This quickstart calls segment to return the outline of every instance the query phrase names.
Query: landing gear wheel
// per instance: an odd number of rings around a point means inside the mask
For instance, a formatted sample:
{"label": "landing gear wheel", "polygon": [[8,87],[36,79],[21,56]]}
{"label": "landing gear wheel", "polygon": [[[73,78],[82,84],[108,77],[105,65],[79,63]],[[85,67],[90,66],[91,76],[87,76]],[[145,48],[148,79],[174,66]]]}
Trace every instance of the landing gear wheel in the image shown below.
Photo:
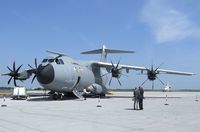
{"label": "landing gear wheel", "polygon": [[100,97],[102,98],[106,96],[105,93],[100,93],[102,94],[98,94],[95,96]]}
{"label": "landing gear wheel", "polygon": [[62,100],[64,96],[63,94],[59,93],[57,98]]}
{"label": "landing gear wheel", "polygon": [[58,94],[54,93],[52,97],[53,97],[53,100],[57,100],[58,98]]}

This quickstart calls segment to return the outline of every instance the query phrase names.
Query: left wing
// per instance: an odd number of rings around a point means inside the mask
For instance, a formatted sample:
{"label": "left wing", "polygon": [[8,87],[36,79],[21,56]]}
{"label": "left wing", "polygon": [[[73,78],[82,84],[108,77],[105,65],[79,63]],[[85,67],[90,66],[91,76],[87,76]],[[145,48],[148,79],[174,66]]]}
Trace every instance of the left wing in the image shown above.
{"label": "left wing", "polygon": [[[194,73],[186,72],[176,71],[172,70],[158,69],[156,70],[157,74],[168,74],[183,75],[189,75],[187,76],[195,75]],[[120,65],[119,63],[119,68],[121,69],[125,69],[128,74],[129,70],[138,70],[142,72],[144,71],[148,71],[149,70],[145,67],[134,66],[126,65]],[[97,66],[106,68],[107,70],[111,70],[112,68],[112,63],[102,62],[93,62],[93,64]],[[117,64],[114,64],[114,66],[117,66]]]}

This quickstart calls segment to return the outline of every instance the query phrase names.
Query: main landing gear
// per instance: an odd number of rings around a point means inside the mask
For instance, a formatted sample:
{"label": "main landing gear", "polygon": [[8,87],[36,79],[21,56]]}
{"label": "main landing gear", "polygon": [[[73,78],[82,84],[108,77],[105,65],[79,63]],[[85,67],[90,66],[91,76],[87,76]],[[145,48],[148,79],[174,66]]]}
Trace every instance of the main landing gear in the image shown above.
{"label": "main landing gear", "polygon": [[58,99],[62,100],[64,98],[64,94],[62,93],[58,93],[56,92],[53,94],[52,95],[53,100],[58,100]]}

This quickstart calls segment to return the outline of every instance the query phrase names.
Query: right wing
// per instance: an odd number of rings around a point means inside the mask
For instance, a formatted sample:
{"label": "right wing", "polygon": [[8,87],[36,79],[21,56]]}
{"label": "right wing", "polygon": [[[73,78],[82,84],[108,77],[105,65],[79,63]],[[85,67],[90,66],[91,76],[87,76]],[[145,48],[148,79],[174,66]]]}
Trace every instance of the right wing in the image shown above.
{"label": "right wing", "polygon": [[[169,70],[162,69],[158,69],[155,71],[159,74],[168,74],[183,75],[189,75],[187,76],[195,75],[194,73],[186,72],[179,71]],[[125,69],[128,73],[130,69],[131,70],[137,70],[143,72],[143,71],[147,71],[149,70],[145,67],[136,66],[126,65],[121,65],[119,64],[120,69]],[[99,67],[103,67],[109,70],[113,69],[112,68],[112,63],[102,62],[95,62],[92,64],[94,64]],[[114,64],[114,66],[117,66],[117,64]]]}

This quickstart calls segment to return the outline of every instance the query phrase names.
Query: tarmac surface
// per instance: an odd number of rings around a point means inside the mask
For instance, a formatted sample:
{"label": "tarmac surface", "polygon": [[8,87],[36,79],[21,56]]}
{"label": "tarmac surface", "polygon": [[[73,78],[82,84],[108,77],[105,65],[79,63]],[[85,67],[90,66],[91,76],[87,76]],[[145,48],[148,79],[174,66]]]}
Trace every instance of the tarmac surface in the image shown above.
{"label": "tarmac surface", "polygon": [[[144,110],[133,110],[133,102],[131,98],[125,98],[126,96],[131,97],[133,93],[129,92],[114,92],[114,94],[108,98],[100,99],[100,104],[98,98],[89,98],[86,100],[72,99],[52,101],[47,98],[39,97],[34,97],[28,100],[12,100],[7,97],[5,103],[8,107],[0,107],[0,132],[78,132],[82,131],[89,132],[156,132],[200,132],[200,101],[195,101],[196,99],[200,99],[200,93],[188,92],[171,92],[167,93],[168,97],[167,102],[165,100],[166,93],[162,92],[146,92],[144,97],[149,97],[144,100]],[[2,97],[0,100],[3,105],[3,101]],[[103,107],[97,107],[97,105],[101,105]],[[170,105],[164,105],[168,103]]]}

